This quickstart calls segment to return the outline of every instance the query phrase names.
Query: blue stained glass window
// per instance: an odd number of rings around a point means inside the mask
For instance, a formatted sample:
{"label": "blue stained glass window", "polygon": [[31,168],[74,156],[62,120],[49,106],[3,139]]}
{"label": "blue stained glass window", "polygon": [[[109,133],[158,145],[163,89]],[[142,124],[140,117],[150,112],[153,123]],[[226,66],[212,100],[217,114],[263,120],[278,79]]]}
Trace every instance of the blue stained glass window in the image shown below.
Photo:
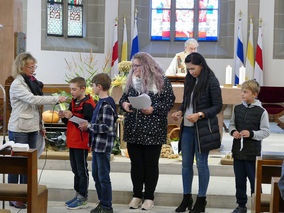
{"label": "blue stained glass window", "polygon": [[170,18],[171,10],[170,12],[171,4],[171,0],[152,0],[152,15],[151,20],[152,18],[151,31],[151,39],[154,40],[170,40]]}
{"label": "blue stained glass window", "polygon": [[[151,29],[151,40],[170,40],[172,34],[175,40],[186,40],[189,38],[197,37],[196,39],[204,41],[218,41],[219,1],[219,0],[152,0],[152,6]],[[171,22],[171,13],[175,18],[175,20]],[[175,4],[174,7],[170,4],[172,3]],[[175,26],[171,26],[172,23]]]}
{"label": "blue stained glass window", "polygon": [[68,8],[68,36],[82,36],[83,34],[83,13],[82,9],[83,10],[82,6],[77,6],[69,5]]}
{"label": "blue stained glass window", "polygon": [[203,41],[217,41],[218,37],[218,0],[200,0],[199,3],[200,10],[199,12],[199,16],[198,35],[198,40]]}
{"label": "blue stained glass window", "polygon": [[[53,1],[49,1],[47,5],[47,34],[49,35],[53,35],[62,36],[63,34],[63,16],[62,5],[60,0],[55,0]],[[55,3],[56,2],[58,3]]]}

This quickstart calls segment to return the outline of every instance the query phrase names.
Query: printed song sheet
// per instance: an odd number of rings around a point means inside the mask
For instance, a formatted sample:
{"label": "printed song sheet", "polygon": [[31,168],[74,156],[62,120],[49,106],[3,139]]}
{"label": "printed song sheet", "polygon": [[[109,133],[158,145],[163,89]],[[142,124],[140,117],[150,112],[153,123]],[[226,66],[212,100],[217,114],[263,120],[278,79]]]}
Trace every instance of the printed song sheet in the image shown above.
{"label": "printed song sheet", "polygon": [[144,93],[136,97],[128,97],[129,100],[133,108],[140,109],[146,109],[150,107],[152,103],[151,104],[151,100],[150,97],[146,94]]}

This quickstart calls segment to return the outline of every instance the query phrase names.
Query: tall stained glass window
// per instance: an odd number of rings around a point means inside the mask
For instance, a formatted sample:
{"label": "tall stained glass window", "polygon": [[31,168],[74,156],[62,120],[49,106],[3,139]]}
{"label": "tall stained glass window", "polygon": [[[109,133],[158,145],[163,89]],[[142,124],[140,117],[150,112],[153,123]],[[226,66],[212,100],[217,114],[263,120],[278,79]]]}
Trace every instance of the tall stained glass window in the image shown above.
{"label": "tall stained glass window", "polygon": [[199,17],[198,36],[198,40],[215,41],[217,40],[218,36],[218,0],[199,0]]}
{"label": "tall stained glass window", "polygon": [[62,0],[48,0],[47,5],[47,34],[49,35],[62,36],[63,34],[63,9]]}
{"label": "tall stained glass window", "polygon": [[152,16],[151,35],[151,39],[154,40],[170,40],[170,24],[171,4],[171,0],[153,0],[152,3]]}
{"label": "tall stained glass window", "polygon": [[[189,38],[195,38],[201,41],[216,41],[218,38],[218,26],[219,0],[156,0],[152,0],[152,12],[151,35],[151,40],[170,40],[172,36],[176,40],[186,40]],[[176,19],[171,21],[170,17],[174,17]]]}
{"label": "tall stained glass window", "polygon": [[194,20],[194,0],[176,0],[176,8],[175,33],[175,40],[186,40],[189,38],[193,38]]}
{"label": "tall stained glass window", "polygon": [[54,36],[64,36],[64,35],[68,37],[83,37],[83,0],[47,0],[47,35]]}
{"label": "tall stained glass window", "polygon": [[83,35],[83,9],[82,0],[68,0],[68,31],[67,35],[71,37],[72,36],[82,37]]}

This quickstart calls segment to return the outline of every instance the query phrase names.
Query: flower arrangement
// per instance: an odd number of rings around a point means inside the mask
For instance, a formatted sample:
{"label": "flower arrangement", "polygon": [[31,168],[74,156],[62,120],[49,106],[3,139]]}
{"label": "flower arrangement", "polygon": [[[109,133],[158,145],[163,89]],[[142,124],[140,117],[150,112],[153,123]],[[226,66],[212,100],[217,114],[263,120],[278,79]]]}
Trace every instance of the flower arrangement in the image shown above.
{"label": "flower arrangement", "polygon": [[118,63],[118,68],[119,74],[115,75],[114,79],[113,77],[112,85],[110,91],[111,94],[112,89],[117,86],[121,86],[122,88],[122,90],[124,90],[127,79],[127,76],[129,72],[130,71],[132,66],[132,62],[130,61],[120,61],[122,62]]}
{"label": "flower arrangement", "polygon": [[[79,57],[75,59],[76,58],[72,57],[72,61],[68,61],[65,59],[69,73],[65,73],[66,80],[67,84],[72,79],[79,76],[85,78],[87,86],[86,90],[86,94],[90,94],[92,98],[96,101],[100,98],[96,95],[95,95],[92,89],[91,81],[95,74],[97,74],[99,70],[96,66],[96,62],[94,54],[91,51],[88,56],[84,56],[80,53],[79,52]],[[101,69],[104,73],[108,73],[110,70],[109,62],[110,60],[110,54],[108,54],[105,59],[105,63]]]}
{"label": "flower arrangement", "polygon": [[120,61],[122,62],[118,63],[118,71],[121,73],[129,73],[130,69],[131,71],[132,66],[132,62],[130,61]]}

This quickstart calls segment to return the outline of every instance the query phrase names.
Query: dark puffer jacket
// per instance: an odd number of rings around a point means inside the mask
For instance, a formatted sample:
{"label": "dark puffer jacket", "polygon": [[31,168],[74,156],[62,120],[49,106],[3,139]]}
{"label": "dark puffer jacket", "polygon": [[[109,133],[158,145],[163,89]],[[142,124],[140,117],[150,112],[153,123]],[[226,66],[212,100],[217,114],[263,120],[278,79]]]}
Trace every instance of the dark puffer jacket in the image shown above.
{"label": "dark puffer jacket", "polygon": [[[173,106],[175,99],[170,81],[165,77],[164,82],[164,86],[163,91],[159,94],[155,94],[150,91],[148,95],[150,96],[152,102],[152,106],[154,110],[152,114],[147,115],[143,113],[139,110],[134,109],[131,113],[126,112],[125,116],[124,131],[124,140],[128,143],[146,145],[158,145],[165,144],[167,140],[167,117],[168,113]],[[133,88],[129,88],[128,93],[123,94],[119,102],[120,107],[123,111],[122,102],[129,102],[128,97],[133,97],[139,95],[137,91]]]}
{"label": "dark puffer jacket", "polygon": [[[199,120],[195,123],[197,140],[198,140],[198,152],[206,152],[220,147],[221,144],[219,128],[217,114],[221,111],[222,107],[222,98],[220,86],[218,80],[212,72],[209,74],[208,85],[205,91],[201,93],[199,100],[195,101],[193,104],[193,113],[202,112],[205,114],[205,118]],[[186,110],[185,101],[185,96],[189,94],[184,94],[183,102],[180,108],[184,115]],[[184,121],[184,117],[181,124],[180,139],[182,138],[183,126]],[[179,145],[179,150],[181,150],[181,139]],[[189,78],[189,74],[185,77]],[[186,79],[185,83],[188,80]],[[185,93],[185,89],[184,92]]]}

